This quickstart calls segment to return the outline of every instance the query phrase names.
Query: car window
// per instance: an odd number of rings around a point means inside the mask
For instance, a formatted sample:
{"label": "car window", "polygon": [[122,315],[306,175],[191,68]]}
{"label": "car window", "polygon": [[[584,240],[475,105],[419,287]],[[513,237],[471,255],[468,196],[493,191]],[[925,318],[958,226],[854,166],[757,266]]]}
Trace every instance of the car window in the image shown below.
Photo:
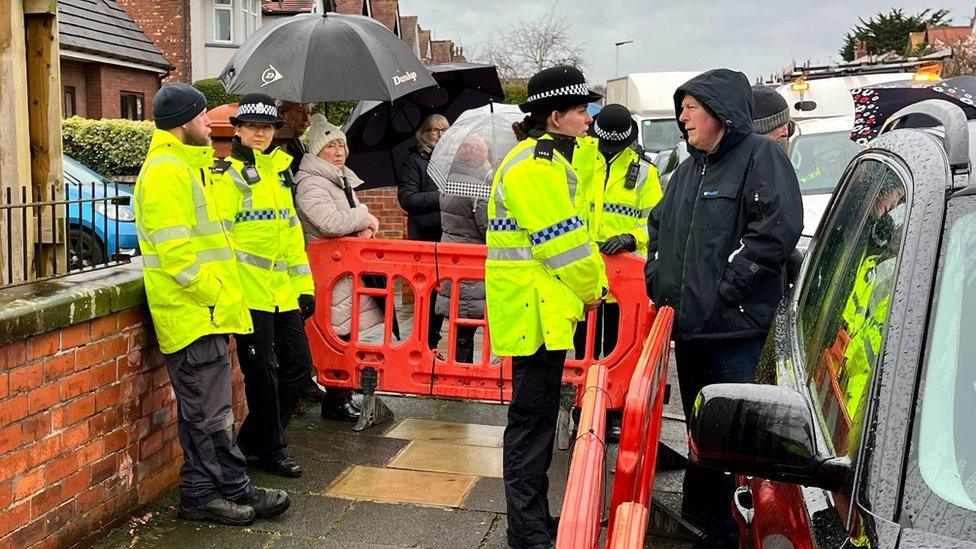
{"label": "car window", "polygon": [[973,328],[976,324],[976,195],[950,200],[937,277],[930,315],[919,400],[905,491],[905,506],[912,526],[936,533],[976,541],[976,449],[976,431],[971,423],[976,415],[976,339]]}
{"label": "car window", "polygon": [[837,185],[851,159],[861,150],[860,146],[850,140],[850,131],[798,135],[790,144],[790,156],[803,194],[830,194]]}
{"label": "car window", "polygon": [[[804,293],[801,311],[801,324],[807,385],[823,434],[834,456],[848,456],[856,463],[863,422],[873,372],[879,361],[895,281],[896,267],[904,230],[906,185],[896,171],[884,161],[868,158],[859,163],[851,173],[851,184],[846,187],[835,216],[822,236],[820,250],[811,268],[811,276],[804,280]],[[842,518],[847,516],[849,494],[839,494],[835,501]]]}
{"label": "car window", "polygon": [[671,149],[682,139],[682,135],[675,119],[643,120],[641,131],[643,146],[644,149],[655,152]]}

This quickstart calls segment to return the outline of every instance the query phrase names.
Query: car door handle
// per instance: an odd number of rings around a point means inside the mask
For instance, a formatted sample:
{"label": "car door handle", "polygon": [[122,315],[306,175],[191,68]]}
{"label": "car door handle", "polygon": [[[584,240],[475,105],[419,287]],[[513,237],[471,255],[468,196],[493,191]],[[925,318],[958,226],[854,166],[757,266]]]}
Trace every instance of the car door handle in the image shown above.
{"label": "car door handle", "polygon": [[743,522],[746,527],[750,527],[754,516],[754,509],[751,488],[747,485],[743,485],[736,489],[733,496],[733,501],[736,509],[742,518]]}

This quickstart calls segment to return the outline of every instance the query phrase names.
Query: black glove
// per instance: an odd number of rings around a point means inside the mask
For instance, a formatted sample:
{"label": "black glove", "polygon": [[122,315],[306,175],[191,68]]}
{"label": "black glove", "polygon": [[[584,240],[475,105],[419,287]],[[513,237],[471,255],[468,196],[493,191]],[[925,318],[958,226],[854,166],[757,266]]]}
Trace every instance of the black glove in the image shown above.
{"label": "black glove", "polygon": [[315,299],[313,295],[303,294],[298,297],[299,306],[303,321],[306,320],[314,315],[315,307]]}
{"label": "black glove", "polygon": [[607,255],[613,255],[625,251],[635,252],[637,245],[636,238],[630,234],[620,234],[607,239],[604,243],[600,244],[599,249],[600,252]]}

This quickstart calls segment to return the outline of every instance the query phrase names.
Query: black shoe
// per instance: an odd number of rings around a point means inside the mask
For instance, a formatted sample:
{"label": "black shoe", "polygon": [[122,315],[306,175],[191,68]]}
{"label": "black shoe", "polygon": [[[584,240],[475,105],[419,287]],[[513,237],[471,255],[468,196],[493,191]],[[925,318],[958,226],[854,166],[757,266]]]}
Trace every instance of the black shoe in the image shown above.
{"label": "black shoe", "polygon": [[251,500],[247,505],[252,508],[255,516],[262,518],[271,518],[282,514],[290,507],[290,499],[286,492],[282,490],[268,490],[256,488],[255,493]]}
{"label": "black shoe", "polygon": [[302,469],[294,460],[290,455],[279,459],[259,460],[257,463],[260,468],[278,476],[293,478],[301,477],[302,473]]}
{"label": "black shoe", "polygon": [[178,516],[184,520],[209,521],[227,525],[248,525],[252,523],[256,515],[255,509],[247,505],[241,505],[222,498],[218,498],[199,506],[186,506],[181,503],[178,510]]}
{"label": "black shoe", "polygon": [[321,416],[326,419],[356,423],[359,419],[361,412],[349,401],[335,404],[323,402],[322,407]]}

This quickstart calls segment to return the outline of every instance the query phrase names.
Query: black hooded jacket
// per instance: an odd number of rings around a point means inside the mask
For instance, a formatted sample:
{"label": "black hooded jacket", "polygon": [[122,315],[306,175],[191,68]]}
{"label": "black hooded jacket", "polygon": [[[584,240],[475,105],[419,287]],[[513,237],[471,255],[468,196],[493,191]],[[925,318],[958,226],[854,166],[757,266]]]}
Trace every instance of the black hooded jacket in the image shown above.
{"label": "black hooded jacket", "polygon": [[406,211],[408,219],[408,238],[412,240],[439,241],[442,234],[441,224],[440,199],[441,194],[427,172],[431,154],[415,146],[411,148],[398,173],[398,201],[402,209]]}
{"label": "black hooded jacket", "polygon": [[[725,125],[725,134],[716,150],[710,153],[689,146],[690,155],[672,175],[663,198],[649,216],[649,258],[645,268],[649,295],[658,306],[668,305],[676,309],[674,339],[681,341],[765,336],[784,288],[782,271],[802,232],[803,211],[797,178],[788,158],[774,140],[754,133],[752,92],[747,78],[740,72],[718,69],[701,74],[678,88],[673,98],[678,119],[685,92],[693,96]],[[679,118],[678,125],[687,140],[687,131]]]}

